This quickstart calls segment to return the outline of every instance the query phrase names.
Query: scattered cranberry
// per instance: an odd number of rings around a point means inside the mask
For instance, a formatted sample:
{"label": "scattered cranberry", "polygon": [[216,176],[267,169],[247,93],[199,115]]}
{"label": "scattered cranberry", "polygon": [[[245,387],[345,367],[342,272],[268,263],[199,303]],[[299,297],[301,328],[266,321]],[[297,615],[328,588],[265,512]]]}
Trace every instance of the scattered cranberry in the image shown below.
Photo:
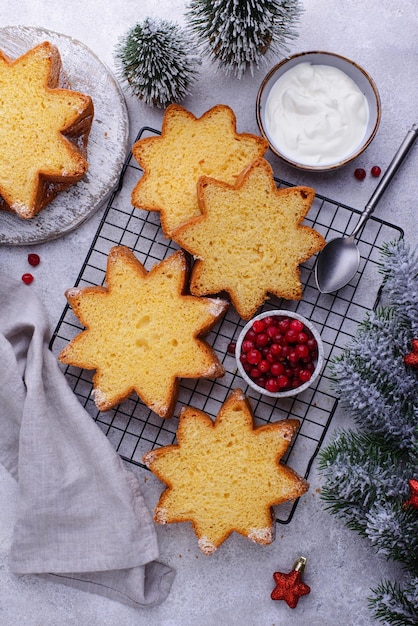
{"label": "scattered cranberry", "polygon": [[310,380],[315,368],[318,352],[317,342],[311,331],[300,320],[282,316],[269,316],[260,320],[255,320],[250,329],[245,336],[241,346],[240,360],[246,372],[258,386],[272,392],[283,391],[296,388]]}
{"label": "scattered cranberry", "polygon": [[34,279],[33,275],[29,273],[26,273],[21,276],[23,282],[28,285],[32,283]]}
{"label": "scattered cranberry", "polygon": [[29,255],[28,253],[28,261],[31,266],[37,266],[40,262],[40,257],[38,254],[34,253],[30,253]]}
{"label": "scattered cranberry", "polygon": [[357,180],[364,180],[366,176],[366,171],[362,168],[356,168],[354,172],[354,175]]}
{"label": "scattered cranberry", "polygon": [[228,345],[227,350],[228,353],[231,354],[235,354],[236,343],[235,341],[231,341]]}
{"label": "scattered cranberry", "polygon": [[371,175],[374,177],[379,177],[381,173],[381,168],[378,166],[373,166],[371,169]]}

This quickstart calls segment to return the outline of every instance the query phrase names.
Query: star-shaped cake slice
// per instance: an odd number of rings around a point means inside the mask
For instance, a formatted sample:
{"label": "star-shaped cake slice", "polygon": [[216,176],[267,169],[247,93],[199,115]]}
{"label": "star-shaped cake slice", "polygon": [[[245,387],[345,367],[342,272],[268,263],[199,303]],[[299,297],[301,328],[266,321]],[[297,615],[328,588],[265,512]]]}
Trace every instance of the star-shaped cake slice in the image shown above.
{"label": "star-shaped cake slice", "polygon": [[177,436],[177,443],[150,451],[144,457],[144,461],[151,470],[167,487],[161,495],[153,517],[157,523],[192,522],[202,552],[208,555],[215,551],[234,531],[259,544],[270,544],[274,538],[273,506],[298,498],[308,489],[308,483],[281,461],[299,425],[298,420],[286,420],[255,427],[253,414],[249,401],[240,389],[235,389],[226,400],[214,421],[202,411],[191,407],[184,407],[180,414]]}
{"label": "star-shaped cake slice", "polygon": [[250,319],[270,294],[290,300],[299,300],[303,296],[299,265],[325,246],[325,241],[321,234],[302,223],[314,200],[314,189],[302,186],[277,189],[270,164],[262,158],[254,162],[239,178],[235,185],[230,185],[209,177],[201,177],[198,186],[198,196],[202,215],[196,217],[174,231],[172,238],[196,258],[191,277],[191,292],[197,295],[217,294],[224,291],[228,292],[237,311],[243,319]]}
{"label": "star-shaped cake slice", "polygon": [[132,192],[132,204],[137,208],[160,212],[161,226],[166,237],[170,238],[173,230],[200,212],[197,199],[197,180],[204,174],[233,185],[241,172],[255,159],[263,155],[268,147],[266,140],[259,136],[246,133],[237,133],[235,113],[227,105],[217,105],[198,118],[179,105],[173,104],[167,108],[164,117],[161,136],[141,138],[134,144],[132,153],[145,172]]}
{"label": "star-shaped cake slice", "polygon": [[60,86],[62,71],[61,57],[57,48],[47,41],[36,46],[14,61],[0,51],[0,94],[2,105],[0,111],[0,190],[1,200],[0,207],[13,212],[25,219],[33,217],[61,191],[80,180],[87,172],[86,148],[93,117],[93,104],[90,97]]}
{"label": "star-shaped cake slice", "polygon": [[74,288],[67,291],[66,296],[75,313],[85,328],[60,352],[60,362],[96,371],[93,379],[95,403],[101,411],[108,410],[129,396],[134,390],[145,404],[162,417],[171,417],[175,408],[180,378],[216,378],[226,373],[215,352],[203,338],[223,314],[229,304],[221,299],[201,298],[186,294],[188,268],[184,253],[179,250],[147,271],[131,251],[123,246],[116,246],[109,252],[105,286]]}

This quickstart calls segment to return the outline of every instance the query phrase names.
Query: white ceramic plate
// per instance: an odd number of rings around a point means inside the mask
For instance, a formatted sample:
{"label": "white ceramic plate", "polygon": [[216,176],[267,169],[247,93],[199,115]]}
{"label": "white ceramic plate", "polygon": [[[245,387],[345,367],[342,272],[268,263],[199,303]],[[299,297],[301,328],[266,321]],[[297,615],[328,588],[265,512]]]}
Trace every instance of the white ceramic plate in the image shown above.
{"label": "white ceramic plate", "polygon": [[129,124],[127,108],[122,91],[110,70],[83,44],[65,35],[40,28],[20,26],[11,26],[0,29],[0,49],[11,58],[17,58],[35,45],[44,41],[48,41],[57,46],[61,54],[63,69],[73,89],[91,96],[94,104],[95,113],[88,144],[88,155],[89,169],[83,180],[60,194],[36,216],[29,220],[24,220],[11,213],[0,211],[0,244],[19,245],[38,243],[54,239],[74,229],[91,216],[107,199],[117,184],[128,150]]}

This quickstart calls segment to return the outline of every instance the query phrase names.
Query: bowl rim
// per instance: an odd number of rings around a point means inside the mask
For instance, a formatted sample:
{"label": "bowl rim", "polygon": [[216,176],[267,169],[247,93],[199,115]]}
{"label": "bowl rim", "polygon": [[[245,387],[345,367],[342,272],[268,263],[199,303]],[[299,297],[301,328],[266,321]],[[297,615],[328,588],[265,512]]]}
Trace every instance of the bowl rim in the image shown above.
{"label": "bowl rim", "polygon": [[[246,383],[254,390],[261,394],[274,398],[281,398],[292,397],[298,395],[310,387],[315,381],[321,373],[324,363],[324,347],[322,339],[319,332],[312,322],[302,315],[293,311],[282,309],[274,309],[260,313],[249,320],[241,330],[236,343],[235,350],[235,357],[238,369],[240,374]],[[310,380],[295,388],[284,391],[270,392],[264,388],[256,384],[248,375],[245,371],[240,361],[241,346],[245,336],[255,321],[270,316],[290,317],[302,321],[307,328],[311,331],[317,343],[318,349],[318,356],[316,365]]]}
{"label": "bowl rim", "polygon": [[[256,118],[259,129],[263,137],[268,141],[271,151],[282,160],[293,167],[307,171],[314,172],[325,172],[334,170],[342,167],[358,157],[370,144],[374,138],[380,125],[381,115],[381,101],[379,92],[376,83],[367,71],[356,62],[341,54],[322,50],[310,50],[301,52],[286,56],[278,63],[273,66],[267,73],[261,83],[256,98]],[[356,151],[352,153],[347,157],[337,162],[323,165],[312,165],[300,163],[281,153],[279,149],[272,145],[264,128],[261,112],[261,100],[265,89],[270,80],[279,69],[290,61],[300,58],[302,62],[304,57],[309,55],[323,55],[340,59],[344,62],[354,67],[363,75],[370,85],[376,102],[376,119],[373,128],[366,141],[362,142]]]}

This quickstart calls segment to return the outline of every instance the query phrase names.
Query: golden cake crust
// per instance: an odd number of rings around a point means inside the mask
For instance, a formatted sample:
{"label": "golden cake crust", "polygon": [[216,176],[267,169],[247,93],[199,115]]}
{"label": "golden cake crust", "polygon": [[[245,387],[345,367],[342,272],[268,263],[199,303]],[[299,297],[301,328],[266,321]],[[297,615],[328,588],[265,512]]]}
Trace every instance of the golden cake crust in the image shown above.
{"label": "golden cake crust", "polygon": [[229,396],[220,410],[215,422],[204,412],[190,407],[184,407],[180,413],[176,444],[152,450],[143,456],[143,461],[166,486],[154,511],[154,521],[159,524],[185,522],[192,523],[201,551],[207,555],[213,553],[227,538],[232,532],[236,532],[259,544],[270,544],[274,539],[275,522],[272,507],[301,496],[309,487],[308,483],[294,471],[280,462],[299,426],[299,420],[285,420],[256,427],[250,403],[240,388],[236,388]]}
{"label": "golden cake crust", "polygon": [[62,87],[62,64],[58,48],[48,42],[42,42],[14,61],[0,51],[0,93],[3,102],[0,117],[0,209],[8,210],[25,219],[31,218],[41,211],[56,195],[82,179],[88,169],[87,154],[87,143],[93,119],[94,107],[90,96]]}
{"label": "golden cake crust", "polygon": [[228,105],[218,104],[206,112],[199,118],[179,105],[173,103],[165,111],[160,137],[150,137],[138,140],[132,148],[133,155],[145,172],[132,192],[132,203],[136,208],[160,212],[161,226],[166,237],[170,237],[174,229],[192,217],[200,213],[197,198],[196,187],[199,176],[208,175],[228,183],[233,184],[242,170],[267,151],[268,143],[263,137],[247,133],[237,133],[235,113]]}
{"label": "golden cake crust", "polygon": [[198,184],[198,197],[201,215],[194,217],[173,232],[172,237],[181,246],[196,258],[191,277],[191,292],[197,296],[228,292],[235,308],[243,319],[250,319],[270,294],[290,300],[299,300],[303,296],[299,265],[321,249],[326,243],[321,234],[302,223],[312,204],[315,194],[313,188],[301,186],[277,189],[271,166],[263,157],[252,163],[240,176],[233,186],[209,177],[200,177]]}
{"label": "golden cake crust", "polygon": [[96,372],[93,378],[95,402],[99,410],[106,411],[136,392],[143,402],[161,417],[167,418],[173,415],[177,399],[180,378],[215,378],[224,375],[225,371],[216,354],[203,338],[228,308],[228,302],[219,299],[195,297],[186,293],[188,267],[184,253],[179,250],[147,271],[131,251],[123,246],[115,246],[109,253],[105,286],[67,289],[66,296],[75,313],[85,328],[60,352],[59,361]]}

